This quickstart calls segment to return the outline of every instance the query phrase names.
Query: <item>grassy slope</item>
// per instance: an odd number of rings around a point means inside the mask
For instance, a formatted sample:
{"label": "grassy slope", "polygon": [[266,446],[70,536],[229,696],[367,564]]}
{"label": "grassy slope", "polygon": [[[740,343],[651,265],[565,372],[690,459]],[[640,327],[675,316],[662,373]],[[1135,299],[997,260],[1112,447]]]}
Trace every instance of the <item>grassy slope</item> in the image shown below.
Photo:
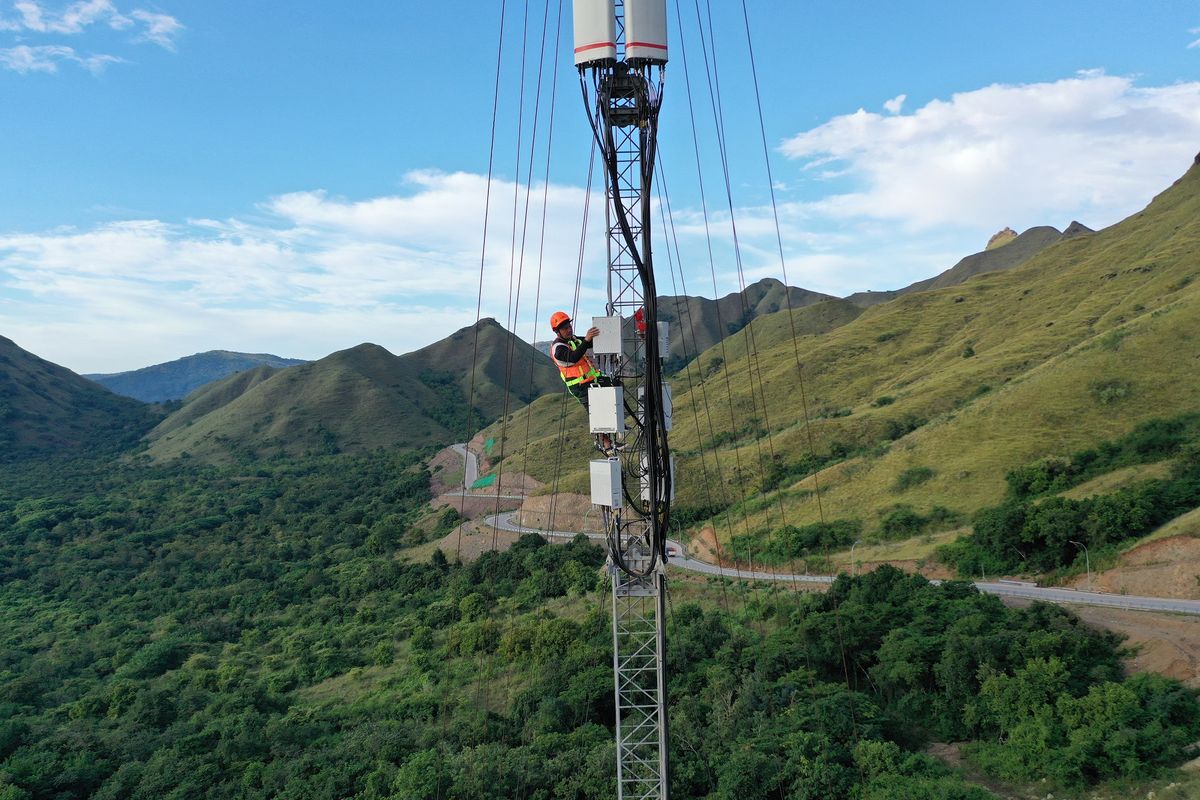
{"label": "grassy slope", "polygon": [[184,406],[161,423],[154,431],[154,435],[158,437],[193,423],[198,419],[228,404],[246,392],[274,375],[279,369],[264,365],[257,368],[233,374],[200,387],[185,398]]}
{"label": "grassy slope", "polygon": [[[515,409],[529,396],[556,389],[557,374],[545,358],[516,340],[492,320],[481,321],[477,356],[473,328],[461,330],[446,340],[398,358],[377,345],[364,344],[297,367],[238,380],[237,376],[192,396],[187,404],[150,434],[150,456],[161,461],[187,454],[210,461],[227,461],[239,452],[265,456],[283,453],[292,455],[336,451],[359,452],[382,446],[419,446],[450,443],[455,437],[447,425],[457,421],[453,412],[436,418],[430,413],[446,409],[447,398],[427,382],[430,370],[453,376],[451,392],[464,399],[471,384],[471,363],[475,363],[475,406],[493,418],[502,414],[506,404]],[[514,368],[507,394],[503,382],[511,343]]]}
{"label": "grassy slope", "polygon": [[[564,491],[587,492],[587,478],[584,466],[589,458],[597,457],[586,431],[587,421],[582,407],[570,396],[565,403],[560,382],[559,388],[548,396],[539,398],[517,414],[506,424],[500,421],[485,429],[480,435],[482,439],[494,438],[499,445],[495,453],[510,457],[509,465]],[[790,358],[792,328],[803,342],[848,323],[862,313],[860,308],[836,297],[801,308],[794,306],[791,321],[786,311],[766,315],[755,320],[744,329],[724,340],[724,350],[718,345],[710,349],[699,363],[690,363],[670,379],[677,394],[690,386],[701,387],[705,374],[720,374],[719,366],[712,366],[717,358],[728,358],[731,362],[745,358],[748,342],[786,342]],[[690,360],[694,353],[690,328],[682,341],[683,355]],[[688,424],[694,424],[698,421],[693,417]]]}
{"label": "grassy slope", "polygon": [[[817,453],[828,453],[834,441],[873,452],[832,467],[818,476],[825,518],[860,516],[871,531],[881,514],[901,501],[924,511],[936,504],[967,512],[1000,499],[1005,471],[1046,454],[1068,452],[1125,433],[1142,420],[1196,408],[1195,371],[1200,344],[1200,235],[1200,167],[1195,167],[1144,211],[1102,232],[1061,241],[1011,271],[977,276],[960,286],[913,294],[869,309],[851,323],[799,342],[809,411],[852,409],[851,416],[813,420],[811,429]],[[746,358],[730,359],[707,375],[720,350],[708,350],[676,385],[673,447],[682,454],[697,450],[723,431],[746,431],[739,447],[682,457],[679,503],[694,504],[754,496],[762,462],[774,455],[789,463],[809,451],[790,339],[763,347],[772,337],[756,336],[761,379],[751,380]],[[557,445],[550,406],[534,404],[535,429],[552,431],[548,440],[532,443],[531,472],[543,479]],[[819,515],[810,480],[784,488],[783,504],[788,523],[815,521]],[[932,480],[901,493],[891,491],[900,472],[919,465],[936,470]],[[773,498],[764,498],[749,526],[779,525],[779,510]],[[582,461],[573,451],[562,459],[570,468],[565,485],[585,486]],[[927,423],[887,447],[890,427],[910,421]],[[749,420],[768,421],[772,436],[755,438]],[[740,474],[748,488],[723,488]],[[756,321],[751,329],[780,323],[769,317]],[[872,401],[887,395],[895,400],[877,408]]]}
{"label": "grassy slope", "polygon": [[65,368],[44,360],[22,349],[9,339],[0,336],[0,456],[53,452],[109,446],[130,442],[153,424],[153,413],[140,402],[118,396]]}

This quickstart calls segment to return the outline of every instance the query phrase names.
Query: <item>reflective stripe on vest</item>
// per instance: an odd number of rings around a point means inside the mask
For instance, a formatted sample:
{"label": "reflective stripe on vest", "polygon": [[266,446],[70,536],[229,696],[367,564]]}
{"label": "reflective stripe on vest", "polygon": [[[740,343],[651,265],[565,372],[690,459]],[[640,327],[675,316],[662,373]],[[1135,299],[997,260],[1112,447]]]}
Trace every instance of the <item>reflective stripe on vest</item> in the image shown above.
{"label": "reflective stripe on vest", "polygon": [[[563,380],[568,387],[589,382],[599,377],[601,373],[592,363],[589,357],[584,355],[581,359],[573,364],[563,365],[555,358],[555,363],[559,370]],[[578,348],[577,339],[563,341],[574,353]]]}

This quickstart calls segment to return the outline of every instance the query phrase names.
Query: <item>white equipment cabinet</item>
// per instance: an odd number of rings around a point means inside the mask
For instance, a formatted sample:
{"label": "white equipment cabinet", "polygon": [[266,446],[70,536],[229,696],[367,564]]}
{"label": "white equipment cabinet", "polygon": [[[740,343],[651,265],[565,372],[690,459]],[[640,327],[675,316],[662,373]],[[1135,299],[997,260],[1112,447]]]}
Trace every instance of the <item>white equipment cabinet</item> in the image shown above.
{"label": "white equipment cabinet", "polygon": [[588,389],[588,404],[590,433],[625,434],[625,420],[623,387],[619,386],[604,387],[594,386]]}
{"label": "white equipment cabinet", "polygon": [[621,463],[619,459],[613,459],[590,460],[591,502],[595,505],[604,506],[610,508],[621,508],[623,504],[623,497],[621,477]]}
{"label": "white equipment cabinet", "polygon": [[592,318],[592,327],[599,329],[599,333],[592,343],[592,352],[596,355],[620,355],[622,351],[622,318],[618,316],[598,316]]}

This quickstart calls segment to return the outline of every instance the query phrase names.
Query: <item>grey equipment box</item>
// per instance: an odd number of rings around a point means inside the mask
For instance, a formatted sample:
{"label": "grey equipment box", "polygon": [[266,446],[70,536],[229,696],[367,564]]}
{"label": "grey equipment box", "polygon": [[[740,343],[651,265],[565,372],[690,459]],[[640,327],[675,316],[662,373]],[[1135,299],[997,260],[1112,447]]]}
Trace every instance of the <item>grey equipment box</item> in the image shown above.
{"label": "grey equipment box", "polygon": [[621,478],[621,464],[619,459],[590,460],[591,503],[616,509],[623,507],[623,496]]}
{"label": "grey equipment box", "polygon": [[600,386],[593,386],[588,389],[588,405],[590,433],[616,433],[620,434],[625,432],[625,416],[623,392],[623,386],[604,387]]}
{"label": "grey equipment box", "polygon": [[622,319],[619,315],[610,317],[592,317],[592,326],[598,328],[601,333],[592,341],[592,352],[597,355],[622,355]]}

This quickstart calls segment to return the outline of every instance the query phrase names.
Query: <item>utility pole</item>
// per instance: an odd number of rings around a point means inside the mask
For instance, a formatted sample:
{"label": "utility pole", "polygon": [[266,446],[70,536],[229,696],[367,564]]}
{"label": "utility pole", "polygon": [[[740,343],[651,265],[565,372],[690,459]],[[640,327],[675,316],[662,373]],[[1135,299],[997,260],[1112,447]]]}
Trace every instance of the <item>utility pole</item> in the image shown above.
{"label": "utility pole", "polygon": [[604,434],[618,445],[590,463],[592,503],[600,507],[608,542],[612,597],[618,800],[667,800],[669,793],[665,620],[666,535],[673,492],[673,464],[668,445],[672,395],[662,376],[662,361],[667,355],[666,329],[658,323],[651,243],[651,192],[667,45],[666,0],[574,0],[575,61],[586,107],[605,172],[608,285],[606,316],[591,321],[601,331],[592,344],[600,369],[615,385],[589,388],[589,423],[592,434]]}
{"label": "utility pole", "polygon": [[1069,540],[1071,544],[1073,544],[1083,549],[1085,556],[1085,565],[1087,573],[1087,583],[1088,591],[1092,591],[1092,581],[1090,567],[1090,556],[1086,544],[1079,541]]}

